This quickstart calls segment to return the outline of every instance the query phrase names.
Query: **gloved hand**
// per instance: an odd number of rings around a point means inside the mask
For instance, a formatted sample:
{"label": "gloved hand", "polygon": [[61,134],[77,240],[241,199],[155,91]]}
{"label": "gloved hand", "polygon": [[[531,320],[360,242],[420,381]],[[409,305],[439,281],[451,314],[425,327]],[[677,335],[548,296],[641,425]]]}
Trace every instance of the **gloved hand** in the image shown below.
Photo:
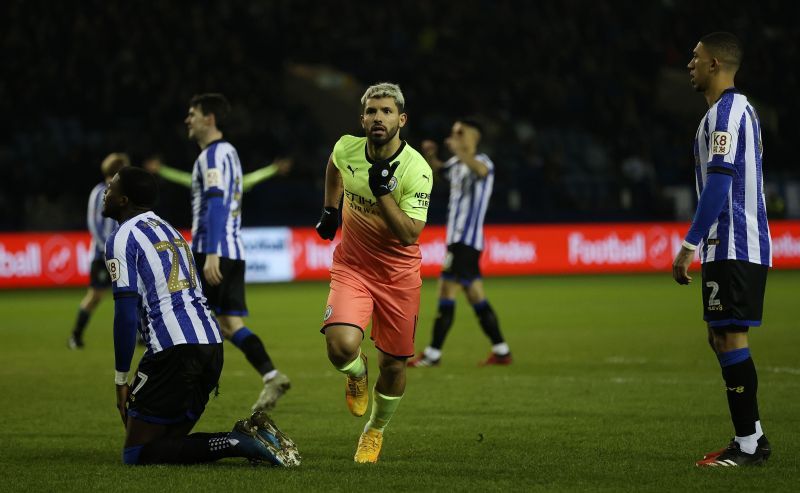
{"label": "gloved hand", "polygon": [[379,161],[372,165],[368,170],[369,180],[369,186],[374,196],[379,197],[387,194],[394,190],[394,186],[390,187],[390,181],[391,183],[395,171],[401,162],[397,161],[391,164],[390,164],[388,160]]}
{"label": "gloved hand", "polygon": [[316,225],[316,231],[322,239],[330,240],[334,240],[338,226],[338,209],[333,207],[324,207],[320,220]]}

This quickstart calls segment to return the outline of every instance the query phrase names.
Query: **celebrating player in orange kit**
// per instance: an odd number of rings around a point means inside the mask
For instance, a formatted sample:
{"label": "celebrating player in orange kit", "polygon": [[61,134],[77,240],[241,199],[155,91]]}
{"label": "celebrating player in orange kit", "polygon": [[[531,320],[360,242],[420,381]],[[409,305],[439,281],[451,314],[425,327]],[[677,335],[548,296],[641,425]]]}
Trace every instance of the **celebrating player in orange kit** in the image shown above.
{"label": "celebrating player in orange kit", "polygon": [[417,241],[426,221],[432,182],[431,169],[423,157],[400,138],[400,129],[407,123],[402,92],[396,84],[382,83],[370,86],[361,98],[362,109],[361,122],[367,137],[342,136],[336,144],[327,164],[323,214],[316,228],[322,238],[332,240],[338,227],[338,206],[342,203],[342,238],[333,255],[330,289],[321,332],[325,334],[329,359],[338,370],[347,375],[346,400],[351,414],[363,417],[369,404],[366,357],[360,349],[366,327],[372,319],[371,337],[378,351],[379,376],[374,388],[372,413],[359,440],[354,460],[360,463],[375,463],[380,455],[384,430],[395,411],[405,390],[406,359],[414,355],[414,337],[420,300],[421,279],[420,275],[421,255]]}

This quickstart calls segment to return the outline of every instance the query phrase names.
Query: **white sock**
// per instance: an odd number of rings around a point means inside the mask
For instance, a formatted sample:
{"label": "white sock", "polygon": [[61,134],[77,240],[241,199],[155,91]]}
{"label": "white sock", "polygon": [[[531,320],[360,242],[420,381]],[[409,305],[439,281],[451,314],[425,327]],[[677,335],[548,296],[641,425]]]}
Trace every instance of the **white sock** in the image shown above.
{"label": "white sock", "polygon": [[761,424],[760,420],[755,421],[755,426],[757,439],[759,439],[764,435]]}
{"label": "white sock", "polygon": [[735,440],[739,445],[741,451],[746,453],[751,454],[755,453],[757,447],[758,433],[754,433],[754,434],[743,437],[736,436]]}
{"label": "white sock", "polygon": [[503,342],[503,343],[496,344],[492,346],[492,352],[496,355],[500,356],[504,356],[510,353],[510,349],[507,343]]}
{"label": "white sock", "polygon": [[429,347],[426,347],[423,353],[424,355],[428,360],[435,361],[441,358],[442,351],[440,349],[436,349],[432,347],[428,346]]}
{"label": "white sock", "polygon": [[262,376],[262,379],[264,383],[266,383],[277,375],[278,373],[277,369],[273,369],[267,373]]}

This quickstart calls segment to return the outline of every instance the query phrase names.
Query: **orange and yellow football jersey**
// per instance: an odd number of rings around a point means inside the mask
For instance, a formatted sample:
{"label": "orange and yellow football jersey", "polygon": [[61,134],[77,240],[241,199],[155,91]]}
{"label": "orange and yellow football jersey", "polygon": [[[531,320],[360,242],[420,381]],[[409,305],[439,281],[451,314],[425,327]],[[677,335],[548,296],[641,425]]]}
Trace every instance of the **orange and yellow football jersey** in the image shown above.
{"label": "orange and yellow football jersey", "polygon": [[[334,262],[340,263],[357,271],[367,278],[386,283],[409,279],[419,279],[421,256],[418,244],[403,246],[384,220],[376,199],[369,188],[368,171],[372,164],[367,155],[367,138],[345,135],[336,143],[332,155],[332,161],[341,174],[344,188],[342,239],[334,253]],[[413,219],[426,222],[433,177],[431,169],[423,157],[404,141],[390,162],[400,161],[390,184],[391,195],[403,212]]]}

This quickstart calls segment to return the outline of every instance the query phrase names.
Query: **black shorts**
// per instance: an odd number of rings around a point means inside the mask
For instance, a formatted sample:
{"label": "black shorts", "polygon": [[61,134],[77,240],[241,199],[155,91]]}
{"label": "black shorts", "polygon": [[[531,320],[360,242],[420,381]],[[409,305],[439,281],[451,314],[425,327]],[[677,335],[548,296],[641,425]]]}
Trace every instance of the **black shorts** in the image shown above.
{"label": "black shorts", "polygon": [[473,281],[482,277],[479,266],[479,260],[482,252],[478,250],[461,243],[454,243],[447,246],[448,252],[445,258],[441,275],[442,279],[458,282],[465,286],[470,285]]}
{"label": "black shorts", "polygon": [[220,270],[223,277],[222,282],[216,286],[209,285],[203,274],[203,268],[207,254],[193,252],[204,294],[211,309],[218,315],[247,316],[248,312],[245,299],[244,277],[245,273],[245,261],[220,257]]}
{"label": "black shorts", "polygon": [[733,260],[722,260],[702,264],[702,291],[704,318],[709,327],[723,327],[727,326],[752,327],[761,325],[764,298],[768,267],[750,262]]}
{"label": "black shorts", "polygon": [[154,354],[146,353],[141,360],[131,387],[131,391],[128,402],[128,412],[129,416],[151,423],[162,424],[173,424],[185,421],[195,421],[200,418],[209,399],[210,393],[218,388],[218,384],[223,365],[223,344],[180,344]]}
{"label": "black shorts", "polygon": [[90,268],[90,284],[89,282],[90,287],[97,289],[107,289],[111,287],[112,283],[105,261],[101,259],[97,259],[92,261]]}

